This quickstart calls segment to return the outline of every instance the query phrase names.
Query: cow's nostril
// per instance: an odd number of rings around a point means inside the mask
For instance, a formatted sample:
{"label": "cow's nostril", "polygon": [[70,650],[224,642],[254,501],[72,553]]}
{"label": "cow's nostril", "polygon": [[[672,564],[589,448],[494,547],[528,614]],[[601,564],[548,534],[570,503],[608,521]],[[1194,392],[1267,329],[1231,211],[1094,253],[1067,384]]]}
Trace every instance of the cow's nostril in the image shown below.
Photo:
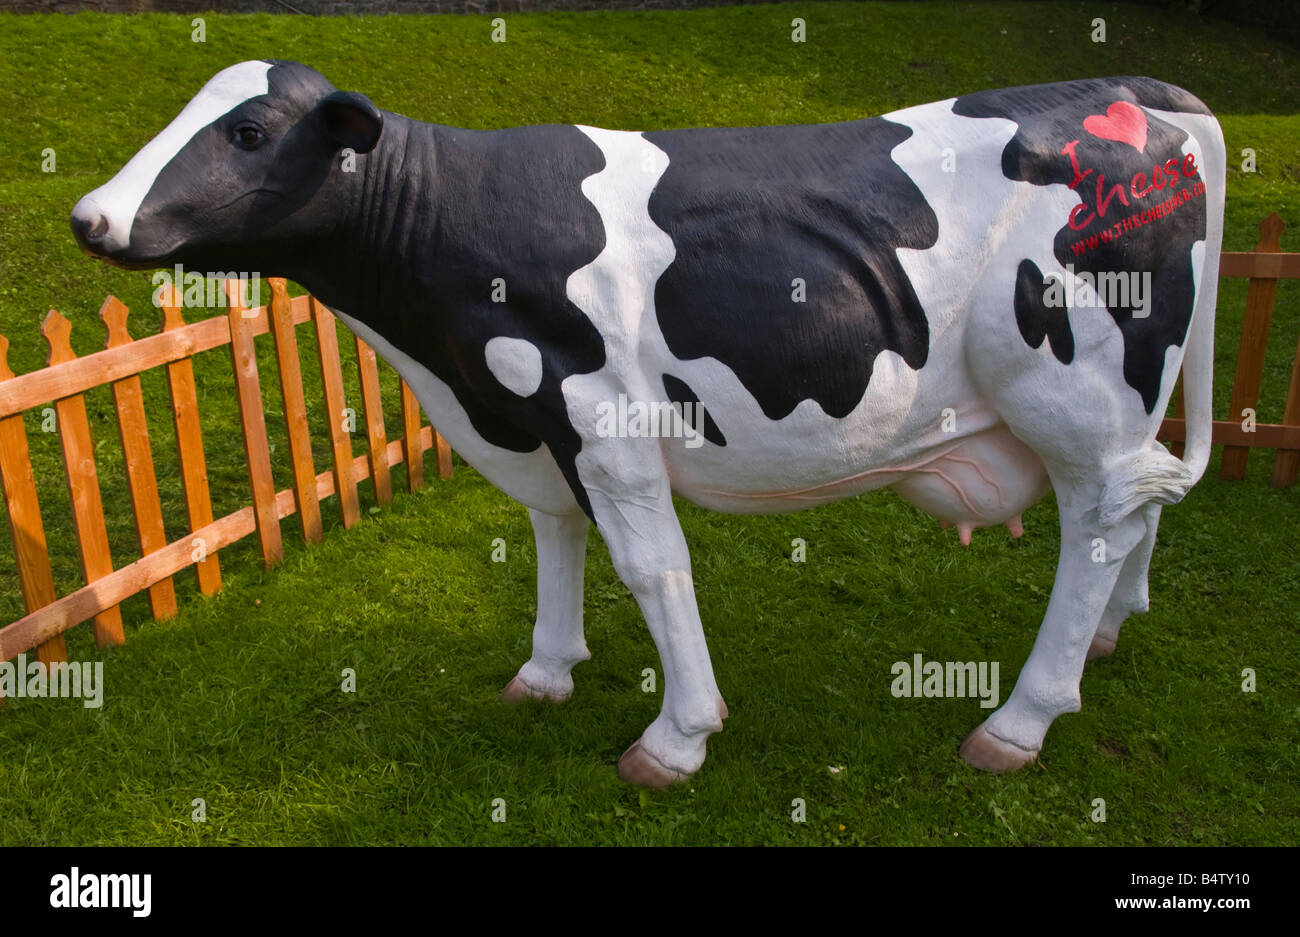
{"label": "cow's nostril", "polygon": [[109,223],[107,218],[99,209],[91,208],[89,210],[75,211],[72,216],[72,225],[74,233],[78,239],[84,245],[98,245],[105,238],[109,231]]}

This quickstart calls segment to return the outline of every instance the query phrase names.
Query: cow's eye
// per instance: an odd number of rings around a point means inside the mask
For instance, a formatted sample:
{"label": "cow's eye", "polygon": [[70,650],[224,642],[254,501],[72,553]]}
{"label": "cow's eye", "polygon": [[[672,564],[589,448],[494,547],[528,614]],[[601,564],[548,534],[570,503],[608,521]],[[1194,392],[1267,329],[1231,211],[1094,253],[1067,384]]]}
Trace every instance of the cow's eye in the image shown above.
{"label": "cow's eye", "polygon": [[259,128],[251,124],[241,124],[233,130],[233,142],[242,149],[250,150],[256,148],[263,142],[265,135]]}

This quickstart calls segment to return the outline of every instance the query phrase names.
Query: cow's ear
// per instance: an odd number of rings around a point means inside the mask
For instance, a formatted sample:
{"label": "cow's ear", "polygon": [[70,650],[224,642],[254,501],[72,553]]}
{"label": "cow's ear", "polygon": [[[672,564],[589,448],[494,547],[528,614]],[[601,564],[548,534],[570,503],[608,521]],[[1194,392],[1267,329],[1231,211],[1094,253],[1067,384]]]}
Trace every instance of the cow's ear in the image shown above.
{"label": "cow's ear", "polygon": [[341,146],[348,147],[359,153],[366,153],[373,149],[378,141],[383,125],[382,113],[366,96],[355,92],[336,91],[326,97],[322,103],[322,113],[329,134]]}

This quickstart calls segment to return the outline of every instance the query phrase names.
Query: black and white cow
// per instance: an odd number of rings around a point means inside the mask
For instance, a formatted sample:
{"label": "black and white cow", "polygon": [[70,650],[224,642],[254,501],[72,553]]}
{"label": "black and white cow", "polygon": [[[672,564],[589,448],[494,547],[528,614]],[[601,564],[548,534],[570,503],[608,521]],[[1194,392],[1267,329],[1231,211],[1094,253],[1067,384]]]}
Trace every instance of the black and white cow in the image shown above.
{"label": "black and white cow", "polygon": [[[978,93],[843,124],[637,133],[566,125],[469,132],[384,112],[303,65],[270,60],[239,63],[215,75],[165,130],[73,210],[72,225],[83,250],[120,266],[260,271],[303,283],[400,372],[449,443],[501,490],[529,507],[538,547],[538,610],[532,655],[502,696],[566,699],[574,665],[586,659],[582,601],[585,540],[593,519],[646,619],[667,675],[663,711],[618,763],[625,780],[658,787],[692,775],[728,712],[714,679],[672,494],[725,512],[787,512],[886,486],[961,531],[1005,522],[1018,534],[1020,513],[1055,488],[1063,533],[1058,575],[1036,644],[1010,697],[961,747],[971,765],[1004,772],[1034,759],[1055,716],[1077,710],[1084,659],[1112,651],[1123,620],[1147,608],[1147,571],[1162,505],[1178,502],[1204,471],[1209,449],[1212,339],[1225,181],[1225,149],[1217,121],[1192,94],[1148,78],[1097,79]],[[1184,462],[1153,441],[1178,372],[1185,362],[1188,444]]]}

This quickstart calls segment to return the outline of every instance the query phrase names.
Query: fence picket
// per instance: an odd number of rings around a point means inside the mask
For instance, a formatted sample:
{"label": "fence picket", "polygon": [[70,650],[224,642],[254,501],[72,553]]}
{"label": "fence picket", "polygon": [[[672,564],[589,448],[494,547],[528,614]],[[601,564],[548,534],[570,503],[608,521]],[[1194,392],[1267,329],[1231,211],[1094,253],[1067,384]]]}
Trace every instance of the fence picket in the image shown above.
{"label": "fence picket", "polygon": [[[211,596],[220,590],[222,581],[216,547],[208,544],[197,532],[212,524],[213,517],[206,462],[198,413],[196,388],[192,360],[187,357],[167,364],[167,373],[170,398],[189,527],[198,583],[201,593]],[[163,332],[174,331],[186,327],[181,313],[182,297],[174,288],[164,292],[162,299]]]}
{"label": "fence picket", "polygon": [[[1245,410],[1257,407],[1277,283],[1277,279],[1250,278],[1228,420],[1243,420]],[[1250,448],[1243,446],[1226,446],[1222,454],[1220,478],[1236,480],[1244,479]],[[1281,252],[1280,237],[1285,225],[1275,212],[1259,222],[1260,237],[1255,252],[1276,253]]]}
{"label": "fence picket", "polygon": [[[136,528],[142,555],[147,555],[165,547],[167,543],[154,463],[152,457],[141,383],[138,374],[111,383]],[[133,340],[126,327],[129,309],[115,297],[109,295],[98,313],[107,328],[106,349],[126,346]],[[178,612],[173,580],[168,577],[149,587],[149,601],[154,620],[167,619]]]}
{"label": "fence picket", "polygon": [[453,476],[452,451],[449,444],[434,429],[433,436],[438,468],[438,475],[441,480],[450,480]]}
{"label": "fence picket", "polygon": [[424,483],[423,450],[419,443],[420,437],[421,416],[418,401],[411,389],[403,379],[400,383],[400,389],[404,428],[404,439],[408,476],[408,487],[411,492],[421,489]]}
{"label": "fence picket", "polygon": [[[77,394],[55,401],[57,425],[84,578],[88,585],[113,572],[102,500],[84,396]],[[73,360],[76,356],[70,345],[71,322],[51,309],[42,325],[42,332],[50,348],[47,367]],[[115,605],[93,616],[96,643],[99,648],[125,642],[120,606]]]}
{"label": "fence picket", "polygon": [[[11,536],[24,606],[29,613],[54,602],[56,595],[23,418],[20,413],[0,419],[0,483],[3,487]],[[66,642],[61,634],[50,638],[38,646],[38,659],[45,664],[67,660]],[[0,334],[0,383],[15,376],[7,364],[8,339]]]}
{"label": "fence picket", "polygon": [[378,373],[376,352],[359,337],[355,337],[355,341],[366,422],[370,472],[378,505],[390,504],[393,498],[390,469],[387,454],[387,444]]}
{"label": "fence picket", "polygon": [[244,446],[257,524],[257,531],[264,564],[268,569],[284,559],[283,546],[276,505],[276,492],[272,472],[268,439],[253,335],[248,323],[250,318],[256,318],[241,303],[243,284],[238,278],[225,281],[231,339],[231,351]]}
{"label": "fence picket", "polygon": [[[1270,484],[1276,488],[1288,487],[1295,484],[1300,466],[1300,451],[1293,450],[1277,450]],[[1296,356],[1293,361],[1282,424],[1288,426],[1300,426],[1300,339],[1298,339]]]}
{"label": "fence picket", "polygon": [[[1175,385],[1175,408],[1174,412],[1176,420],[1185,421],[1185,405],[1183,395],[1183,383],[1180,376]],[[1181,459],[1184,455],[1185,445],[1185,440],[1176,440],[1170,447],[1172,454]]]}
{"label": "fence picket", "polygon": [[285,281],[280,278],[268,278],[272,296],[269,311],[270,324],[275,346],[294,480],[295,501],[304,538],[307,542],[322,542],[324,538],[321,513],[316,491],[314,459],[312,455],[295,324],[290,300],[287,294]]}
{"label": "fence picket", "polygon": [[336,485],[344,528],[350,528],[359,520],[360,514],[350,437],[343,427],[345,402],[335,316],[313,297],[310,302],[317,335],[318,354],[323,378],[326,417],[331,439]]}

